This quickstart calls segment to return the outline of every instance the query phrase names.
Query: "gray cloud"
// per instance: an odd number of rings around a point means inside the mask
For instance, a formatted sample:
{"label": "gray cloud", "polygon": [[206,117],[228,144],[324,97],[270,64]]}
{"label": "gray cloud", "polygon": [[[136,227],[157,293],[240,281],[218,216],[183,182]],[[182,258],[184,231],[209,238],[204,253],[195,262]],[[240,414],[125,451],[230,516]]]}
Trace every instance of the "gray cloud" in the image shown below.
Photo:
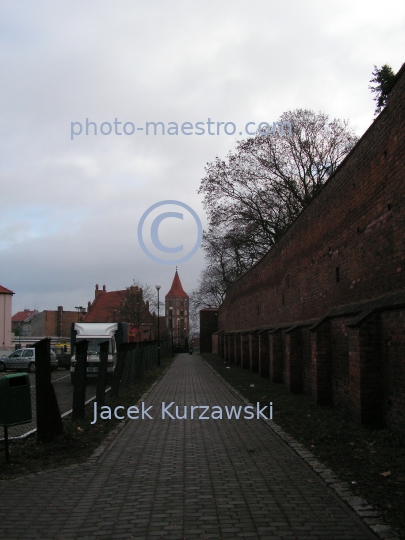
{"label": "gray cloud", "polygon": [[[70,122],[113,122],[115,118],[141,125],[148,121],[176,122],[221,121],[243,126],[248,121],[275,121],[283,111],[300,107],[323,111],[334,117],[349,119],[361,135],[373,119],[374,104],[367,86],[374,64],[390,63],[396,71],[403,62],[405,9],[402,1],[387,0],[382,11],[378,2],[292,2],[221,0],[160,2],[88,0],[26,2],[22,0],[2,1],[1,50],[2,144],[0,234],[0,284],[14,290],[13,310],[29,307],[54,309],[58,304],[70,309],[93,298],[94,283],[106,284],[108,290],[125,288],[135,277],[152,284],[160,280],[165,293],[170,285],[175,267],[153,264],[139,248],[135,231],[141,214],[154,202],[171,198],[191,204],[206,224],[198,188],[206,163],[233,150],[237,136],[194,136],[81,136],[70,141]],[[178,268],[186,291],[194,288],[204,263],[201,252]]]}

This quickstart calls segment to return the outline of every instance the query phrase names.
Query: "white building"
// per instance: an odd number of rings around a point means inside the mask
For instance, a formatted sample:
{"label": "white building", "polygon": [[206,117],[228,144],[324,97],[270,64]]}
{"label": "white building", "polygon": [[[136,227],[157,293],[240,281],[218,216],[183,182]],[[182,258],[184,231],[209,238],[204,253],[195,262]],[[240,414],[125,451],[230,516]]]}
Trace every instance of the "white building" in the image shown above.
{"label": "white building", "polygon": [[12,298],[13,292],[0,285],[0,349],[11,349],[11,324],[12,302]]}

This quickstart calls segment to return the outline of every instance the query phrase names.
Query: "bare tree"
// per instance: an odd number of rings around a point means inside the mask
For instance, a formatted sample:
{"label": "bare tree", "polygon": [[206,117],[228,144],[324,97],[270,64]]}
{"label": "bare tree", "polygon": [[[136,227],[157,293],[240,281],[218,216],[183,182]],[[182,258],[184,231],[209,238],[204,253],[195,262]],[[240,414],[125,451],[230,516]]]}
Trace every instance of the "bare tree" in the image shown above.
{"label": "bare tree", "polygon": [[191,342],[195,337],[199,335],[199,311],[193,308],[190,301],[189,329],[189,341]]}
{"label": "bare tree", "polygon": [[211,229],[222,226],[229,232],[235,230],[238,237],[243,229],[253,247],[263,245],[266,250],[273,245],[302,210],[312,199],[357,141],[357,137],[348,126],[348,122],[336,120],[330,121],[327,115],[305,110],[296,110],[282,115],[279,122],[291,124],[293,132],[261,134],[238,143],[236,151],[227,155],[227,161],[223,161],[218,158],[206,167],[206,176],[202,179],[199,193],[204,193],[204,204],[208,214]]}
{"label": "bare tree", "polygon": [[190,314],[192,312],[197,313],[200,309],[207,308],[216,307],[221,304],[225,297],[224,290],[227,287],[224,284],[221,272],[219,272],[217,267],[211,266],[207,266],[202,272],[199,281],[198,287],[190,293]]}
{"label": "bare tree", "polygon": [[154,328],[156,318],[150,311],[150,307],[155,300],[152,288],[148,284],[143,285],[138,281],[133,280],[133,285],[126,287],[126,293],[119,307],[115,312],[115,316],[116,320],[122,321],[141,328],[141,326],[146,324]]}
{"label": "bare tree", "polygon": [[206,176],[202,179],[199,192],[204,195],[204,205],[208,213],[209,227],[203,237],[203,247],[206,253],[208,265],[202,274],[199,287],[194,293],[199,304],[221,303],[230,284],[273,246],[305,207],[309,204],[322,186],[342,161],[357,141],[357,137],[346,121],[330,120],[326,114],[305,110],[295,110],[283,114],[279,122],[285,125],[291,125],[291,131],[262,133],[239,142],[234,152],[229,153],[225,161],[218,158],[206,166]]}

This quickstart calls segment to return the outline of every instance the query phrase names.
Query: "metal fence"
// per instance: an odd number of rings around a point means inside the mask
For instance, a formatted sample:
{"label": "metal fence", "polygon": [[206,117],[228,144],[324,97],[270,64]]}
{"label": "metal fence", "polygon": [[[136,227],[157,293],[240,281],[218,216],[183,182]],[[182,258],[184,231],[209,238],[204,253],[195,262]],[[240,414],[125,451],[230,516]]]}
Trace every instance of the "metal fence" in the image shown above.
{"label": "metal fence", "polygon": [[[158,363],[158,342],[127,343],[123,345],[117,356],[117,360],[113,374],[112,381],[103,376],[103,355],[100,353],[100,367],[96,378],[90,380],[86,377],[87,371],[87,355],[82,357],[85,376],[81,380],[73,378],[70,372],[60,367],[52,372],[50,362],[50,345],[49,340],[42,340],[36,347],[36,371],[28,373],[30,381],[32,414],[34,420],[30,423],[8,427],[8,434],[10,439],[19,440],[36,433],[39,440],[46,440],[61,431],[61,418],[80,418],[84,416],[84,407],[95,399],[102,406],[110,396],[118,396],[120,391],[130,386],[143,377],[145,372],[155,367]],[[170,346],[166,343],[160,343],[160,359],[171,356]],[[0,379],[10,372],[0,372]],[[0,428],[0,440],[3,440],[2,428]]]}

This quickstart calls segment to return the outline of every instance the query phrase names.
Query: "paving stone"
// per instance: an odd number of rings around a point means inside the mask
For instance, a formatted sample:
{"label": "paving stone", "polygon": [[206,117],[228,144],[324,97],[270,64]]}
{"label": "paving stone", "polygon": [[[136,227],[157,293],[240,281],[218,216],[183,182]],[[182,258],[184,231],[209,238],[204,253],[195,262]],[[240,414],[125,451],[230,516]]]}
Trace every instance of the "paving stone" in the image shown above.
{"label": "paving stone", "polygon": [[[153,420],[134,420],[129,422],[86,463],[3,482],[0,515],[0,538],[105,539],[117,540],[121,538],[181,540],[243,538],[320,540],[324,538],[336,540],[371,540],[387,535],[387,529],[377,524],[378,518],[364,500],[351,495],[347,484],[338,481],[334,474],[317,461],[312,454],[296,443],[277,426],[258,420],[198,420],[161,419],[161,404],[174,402],[182,413],[184,405],[200,405],[241,406],[247,404],[197,355],[181,354],[146,398],[146,406],[153,405]],[[350,504],[361,512],[379,536],[363,523],[351,508],[339,499],[335,492],[350,497]],[[312,471],[308,462],[322,475],[324,480]]]}

